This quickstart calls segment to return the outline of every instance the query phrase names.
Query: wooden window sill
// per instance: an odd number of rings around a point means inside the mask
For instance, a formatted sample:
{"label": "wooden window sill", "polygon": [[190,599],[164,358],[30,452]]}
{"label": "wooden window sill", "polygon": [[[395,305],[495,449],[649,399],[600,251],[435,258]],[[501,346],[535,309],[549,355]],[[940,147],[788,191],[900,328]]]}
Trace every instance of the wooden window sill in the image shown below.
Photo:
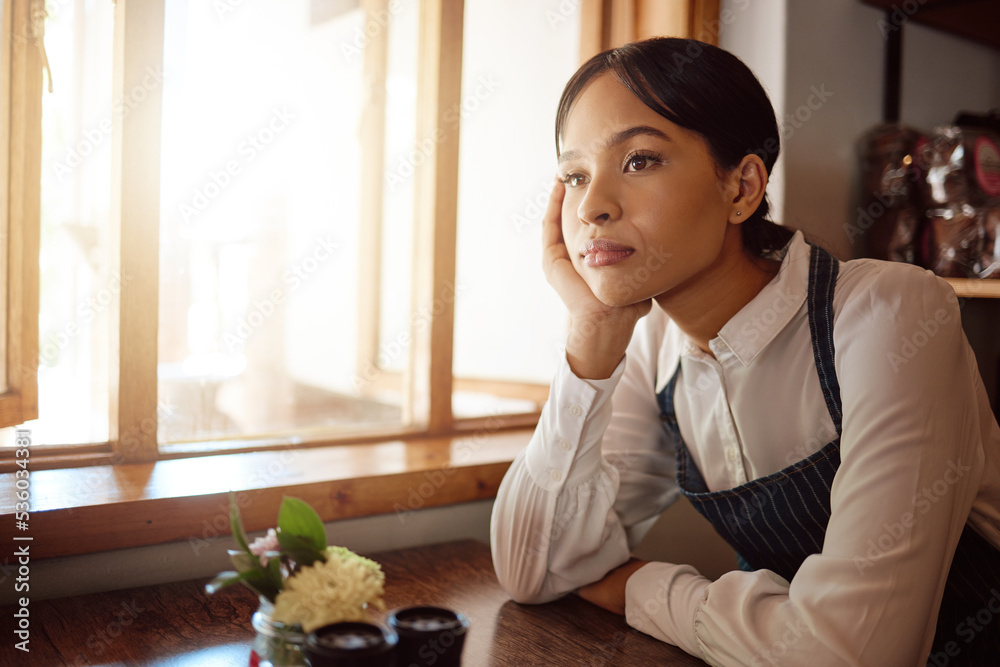
{"label": "wooden window sill", "polygon": [[[282,496],[296,496],[311,504],[324,521],[416,510],[495,497],[499,484],[509,465],[532,436],[529,428],[456,437],[254,452],[159,461],[152,463],[33,471],[30,476],[30,512],[27,530],[16,530],[18,536],[32,537],[32,557],[42,558],[83,554],[184,540],[198,541],[229,533],[228,512],[229,492],[234,491],[248,532],[274,527]],[[16,479],[13,472],[0,474],[0,522],[15,527]]]}

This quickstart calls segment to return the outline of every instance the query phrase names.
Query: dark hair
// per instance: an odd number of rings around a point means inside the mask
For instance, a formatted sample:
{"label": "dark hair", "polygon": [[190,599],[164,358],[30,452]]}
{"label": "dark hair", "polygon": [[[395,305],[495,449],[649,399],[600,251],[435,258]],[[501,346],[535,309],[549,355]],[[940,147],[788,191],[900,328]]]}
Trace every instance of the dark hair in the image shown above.
{"label": "dark hair", "polygon": [[[779,133],[773,109],[765,91],[751,70],[735,56],[717,47],[696,40],[660,37],[632,43],[598,54],[583,64],[567,83],[559,103],[555,127],[556,150],[560,150],[560,137],[572,105],[588,83],[601,73],[612,72],[627,89],[648,107],[673,123],[698,133],[706,142],[716,166],[726,170],[734,169],[746,155],[757,154],[762,159],[769,175],[778,156],[780,147]],[[769,205],[766,193],[758,208],[740,227],[743,247],[752,258],[783,248],[795,232],[768,220]]]}

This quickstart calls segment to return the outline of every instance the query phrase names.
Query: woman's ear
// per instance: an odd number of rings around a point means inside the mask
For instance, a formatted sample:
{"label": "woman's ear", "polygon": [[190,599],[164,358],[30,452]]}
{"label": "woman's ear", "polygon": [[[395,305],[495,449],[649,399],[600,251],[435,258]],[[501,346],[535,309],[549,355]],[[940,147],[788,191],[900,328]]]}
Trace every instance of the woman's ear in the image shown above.
{"label": "woman's ear", "polygon": [[740,224],[752,216],[757,209],[764,197],[768,178],[768,174],[762,159],[757,154],[751,154],[744,157],[736,168],[731,173],[734,181],[738,178],[736,195],[732,201],[729,216],[729,222],[733,224]]}

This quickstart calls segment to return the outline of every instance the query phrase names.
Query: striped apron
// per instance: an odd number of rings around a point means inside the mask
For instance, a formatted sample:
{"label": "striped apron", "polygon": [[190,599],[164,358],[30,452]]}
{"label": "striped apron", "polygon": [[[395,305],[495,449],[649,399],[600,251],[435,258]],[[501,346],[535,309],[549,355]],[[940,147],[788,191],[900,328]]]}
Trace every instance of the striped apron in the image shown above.
{"label": "striped apron", "polygon": [[[833,316],[833,293],[839,266],[837,260],[815,245],[811,249],[807,305],[814,355],[824,398],[838,437],[810,456],[775,473],[729,489],[710,492],[680,435],[672,401],[681,365],[657,397],[664,427],[677,441],[677,482],[682,493],[736,551],[741,570],[769,569],[790,581],[807,556],[820,553],[830,515],[831,486],[839,467],[842,412],[839,384],[834,367]],[[966,523],[952,562],[937,622],[935,640],[927,665],[1000,665],[1000,552]]]}

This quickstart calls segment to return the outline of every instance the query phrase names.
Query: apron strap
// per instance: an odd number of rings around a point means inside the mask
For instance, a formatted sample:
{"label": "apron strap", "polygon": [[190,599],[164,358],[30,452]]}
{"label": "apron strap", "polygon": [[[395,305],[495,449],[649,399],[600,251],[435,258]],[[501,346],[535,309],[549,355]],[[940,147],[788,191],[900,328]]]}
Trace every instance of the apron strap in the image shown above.
{"label": "apron strap", "polygon": [[839,262],[826,251],[812,244],[810,258],[808,301],[808,319],[813,342],[814,357],[824,398],[839,439],[842,429],[842,408],[840,388],[835,369],[835,351],[833,337],[833,301],[834,289],[839,268]]}

